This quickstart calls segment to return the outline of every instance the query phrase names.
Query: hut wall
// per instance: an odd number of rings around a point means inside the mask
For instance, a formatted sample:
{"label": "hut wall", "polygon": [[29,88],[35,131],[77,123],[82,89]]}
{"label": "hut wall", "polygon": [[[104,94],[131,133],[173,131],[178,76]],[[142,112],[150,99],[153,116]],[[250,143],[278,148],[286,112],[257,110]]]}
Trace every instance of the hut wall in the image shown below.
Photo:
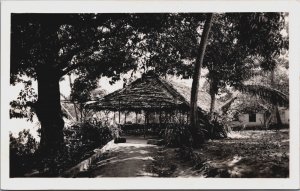
{"label": "hut wall", "polygon": [[287,109],[285,110],[281,110],[280,113],[281,119],[283,124],[289,124],[289,110]]}
{"label": "hut wall", "polygon": [[242,124],[249,127],[253,127],[257,126],[258,127],[263,125],[264,121],[264,114],[262,113],[255,113],[255,121],[250,121],[249,118],[250,120],[250,115],[248,114],[241,114],[239,117],[239,122],[240,120]]}

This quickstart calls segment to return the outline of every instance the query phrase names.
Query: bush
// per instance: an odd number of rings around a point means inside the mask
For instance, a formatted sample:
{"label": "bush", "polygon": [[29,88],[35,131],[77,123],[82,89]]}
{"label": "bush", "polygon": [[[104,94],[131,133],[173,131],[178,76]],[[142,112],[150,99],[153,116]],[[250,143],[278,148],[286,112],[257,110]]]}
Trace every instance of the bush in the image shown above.
{"label": "bush", "polygon": [[106,143],[113,138],[112,134],[109,128],[110,127],[105,126],[95,125],[88,123],[83,123],[81,129],[81,138],[83,141],[84,142],[93,142],[98,145],[101,145]]}
{"label": "bush", "polygon": [[190,129],[188,125],[180,124],[167,124],[166,129],[162,130],[161,134],[167,146],[174,147],[189,146],[189,147],[193,145],[193,142],[192,135],[189,129]]}
{"label": "bush", "polygon": [[58,176],[63,173],[67,169],[72,167],[82,161],[94,154],[94,149],[102,146],[113,139],[116,134],[116,130],[114,126],[110,126],[99,122],[94,123],[89,121],[85,121],[87,122],[75,124],[70,127],[64,129],[65,145],[62,149],[52,156],[48,156],[47,158],[40,158],[40,166],[37,167],[40,172],[39,176],[48,177],[54,177]]}
{"label": "bush", "polygon": [[37,149],[39,145],[35,138],[30,134],[29,130],[24,130],[20,132],[19,131],[18,137],[15,138],[11,133],[9,134],[10,138],[10,177],[18,177],[22,176],[32,168],[34,164],[34,154]]}
{"label": "bush", "polygon": [[[198,147],[207,140],[210,139],[215,139],[226,138],[228,130],[226,125],[220,116],[216,117],[212,120],[208,120],[208,116],[203,113],[201,114],[199,122],[200,127],[198,128],[197,135],[192,136],[190,129],[191,129],[190,125],[177,123],[167,123],[165,129],[160,132],[162,133],[160,133],[162,137],[165,141],[166,145],[172,147],[180,147],[184,146],[189,147]],[[193,140],[193,137],[199,137],[195,140]]]}
{"label": "bush", "polygon": [[96,123],[86,122],[76,124],[64,129],[65,144],[63,148],[50,156],[45,156],[37,149],[39,144],[37,142],[29,132],[25,130],[19,133],[19,137],[15,138],[10,133],[10,171],[11,177],[23,177],[27,173],[32,173],[34,170],[39,172],[33,176],[52,177],[59,176],[64,171],[89,157],[94,153],[93,149],[103,146],[114,138],[119,136],[120,131],[115,125],[104,125],[101,123]]}
{"label": "bush", "polygon": [[64,130],[65,138],[68,141],[73,140],[82,142],[82,144],[90,144],[92,143],[99,146],[105,144],[114,138],[118,138],[121,131],[117,126],[113,124],[108,125],[100,122],[94,123],[90,122],[86,121],[88,122],[80,123],[74,125],[70,128]]}
{"label": "bush", "polygon": [[215,114],[212,120],[205,120],[207,121],[203,124],[202,125],[203,132],[206,139],[216,139],[227,138],[227,134],[230,130],[229,126],[227,124],[226,118],[227,117],[216,114]]}

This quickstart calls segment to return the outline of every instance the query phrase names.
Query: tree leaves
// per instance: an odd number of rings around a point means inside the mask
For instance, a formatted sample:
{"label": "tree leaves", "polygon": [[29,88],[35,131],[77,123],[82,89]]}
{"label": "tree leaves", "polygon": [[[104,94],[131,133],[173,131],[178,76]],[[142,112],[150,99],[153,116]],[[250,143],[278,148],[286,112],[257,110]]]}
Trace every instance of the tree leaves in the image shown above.
{"label": "tree leaves", "polygon": [[21,90],[16,100],[11,101],[10,104],[11,108],[9,112],[10,116],[10,118],[26,118],[30,121],[34,120],[33,119],[34,114],[32,106],[32,103],[35,103],[37,100],[37,95],[34,89],[31,85],[31,81],[30,80],[28,81],[22,80],[22,81],[25,85],[24,84],[24,89]]}

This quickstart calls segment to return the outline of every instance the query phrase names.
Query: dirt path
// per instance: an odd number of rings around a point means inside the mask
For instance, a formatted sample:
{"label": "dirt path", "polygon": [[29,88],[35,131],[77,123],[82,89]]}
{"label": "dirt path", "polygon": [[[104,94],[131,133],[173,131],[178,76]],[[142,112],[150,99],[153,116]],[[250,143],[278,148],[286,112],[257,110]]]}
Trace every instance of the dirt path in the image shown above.
{"label": "dirt path", "polygon": [[109,151],[107,152],[93,164],[89,170],[85,172],[78,175],[78,176],[83,177],[142,177],[140,176],[151,177],[155,176],[157,175],[151,172],[151,166],[153,162],[153,158],[157,152],[159,147],[152,145],[147,144],[145,139],[139,138],[134,138],[128,137],[126,143],[113,144]]}

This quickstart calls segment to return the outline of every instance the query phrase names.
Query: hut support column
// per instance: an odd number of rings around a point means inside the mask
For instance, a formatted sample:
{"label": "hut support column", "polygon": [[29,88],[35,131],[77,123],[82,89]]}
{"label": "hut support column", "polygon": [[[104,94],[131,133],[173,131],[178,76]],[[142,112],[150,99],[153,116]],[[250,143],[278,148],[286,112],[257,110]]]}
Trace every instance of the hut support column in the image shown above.
{"label": "hut support column", "polygon": [[136,116],[136,125],[138,122],[137,123],[138,120],[138,114],[139,113],[135,112]]}
{"label": "hut support column", "polygon": [[119,126],[120,124],[120,99],[119,101]]}
{"label": "hut support column", "polygon": [[179,118],[178,116],[179,120],[179,123],[182,124],[182,118],[181,111],[179,111]]}
{"label": "hut support column", "polygon": [[109,114],[110,112],[109,109],[106,113],[107,123],[109,119]]}
{"label": "hut support column", "polygon": [[125,115],[124,124],[126,124],[126,120],[127,114],[126,116],[127,112],[125,110]]}
{"label": "hut support column", "polygon": [[187,119],[187,124],[189,124],[189,113],[188,112],[186,113]]}
{"label": "hut support column", "polygon": [[159,110],[159,128],[161,128],[161,105],[160,103]]}
{"label": "hut support column", "polygon": [[144,123],[145,123],[144,126],[144,139],[146,135],[146,131],[147,119],[147,113],[145,111],[144,113],[145,118]]}

